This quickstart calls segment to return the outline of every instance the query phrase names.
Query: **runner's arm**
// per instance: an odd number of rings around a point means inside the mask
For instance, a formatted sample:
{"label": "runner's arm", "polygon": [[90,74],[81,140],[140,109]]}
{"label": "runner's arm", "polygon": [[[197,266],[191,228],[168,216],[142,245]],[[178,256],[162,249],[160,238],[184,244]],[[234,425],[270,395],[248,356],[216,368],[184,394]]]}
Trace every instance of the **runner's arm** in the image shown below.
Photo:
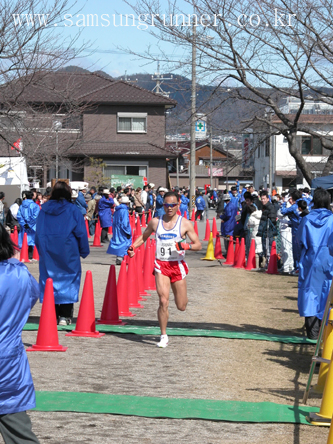
{"label": "runner's arm", "polygon": [[134,252],[136,248],[140,247],[143,243],[145,243],[148,238],[155,230],[154,228],[155,222],[153,218],[149,223],[146,229],[143,234],[138,237],[135,241],[131,248],[132,248],[132,250],[128,249],[128,254],[130,257],[131,259],[134,255]]}

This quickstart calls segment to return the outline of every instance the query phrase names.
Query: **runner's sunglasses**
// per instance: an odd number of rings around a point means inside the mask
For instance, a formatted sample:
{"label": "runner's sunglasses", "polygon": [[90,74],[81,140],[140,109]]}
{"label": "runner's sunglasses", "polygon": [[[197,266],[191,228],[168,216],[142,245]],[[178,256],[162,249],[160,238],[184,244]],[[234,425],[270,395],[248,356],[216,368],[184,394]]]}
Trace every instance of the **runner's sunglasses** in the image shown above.
{"label": "runner's sunglasses", "polygon": [[165,203],[162,205],[167,208],[173,208],[179,204],[173,203],[171,204]]}

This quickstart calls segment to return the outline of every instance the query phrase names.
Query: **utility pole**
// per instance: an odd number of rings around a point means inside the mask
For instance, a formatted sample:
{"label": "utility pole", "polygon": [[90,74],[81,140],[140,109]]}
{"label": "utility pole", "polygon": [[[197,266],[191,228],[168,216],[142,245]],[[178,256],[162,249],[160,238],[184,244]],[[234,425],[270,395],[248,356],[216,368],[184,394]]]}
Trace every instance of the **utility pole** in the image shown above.
{"label": "utility pole", "polygon": [[179,156],[178,145],[178,141],[176,141],[176,150],[177,154],[176,161],[176,184],[178,188],[179,186]]}
{"label": "utility pole", "polygon": [[195,14],[193,18],[192,31],[192,73],[191,96],[191,123],[190,138],[191,142],[190,147],[190,211],[192,212],[195,206],[195,168],[196,146],[195,133],[196,111],[196,37]]}
{"label": "utility pole", "polygon": [[210,143],[210,189],[214,188],[213,187],[213,173],[212,168],[213,164],[212,147],[212,134],[210,131],[210,139],[209,137]]}
{"label": "utility pole", "polygon": [[171,80],[173,79],[173,75],[170,76],[172,77],[164,77],[164,76],[160,74],[160,62],[158,62],[157,67],[157,72],[155,72],[155,77],[153,74],[151,77],[152,80],[156,81],[156,84],[152,91],[158,94],[162,95],[166,97],[169,97],[170,92],[166,92],[162,90],[161,84],[162,84],[164,80]]}

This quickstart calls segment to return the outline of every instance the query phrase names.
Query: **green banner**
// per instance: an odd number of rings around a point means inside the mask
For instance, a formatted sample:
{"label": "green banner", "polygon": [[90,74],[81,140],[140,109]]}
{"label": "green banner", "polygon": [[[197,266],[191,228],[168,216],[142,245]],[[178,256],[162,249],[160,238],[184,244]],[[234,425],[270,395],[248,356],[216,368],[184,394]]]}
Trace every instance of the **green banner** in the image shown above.
{"label": "green banner", "polygon": [[117,186],[121,186],[123,188],[130,185],[134,188],[140,187],[143,188],[144,182],[144,181],[142,176],[131,175],[111,175],[111,187],[117,188]]}

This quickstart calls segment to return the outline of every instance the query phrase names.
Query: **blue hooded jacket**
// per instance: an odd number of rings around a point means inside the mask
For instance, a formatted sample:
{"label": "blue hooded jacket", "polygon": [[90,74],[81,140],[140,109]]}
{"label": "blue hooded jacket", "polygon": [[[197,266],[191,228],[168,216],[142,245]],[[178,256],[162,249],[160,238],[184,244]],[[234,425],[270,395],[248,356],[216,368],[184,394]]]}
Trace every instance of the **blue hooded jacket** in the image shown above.
{"label": "blue hooded jacket", "polygon": [[[24,233],[27,233],[28,245],[34,247],[35,243],[36,221],[40,210],[38,205],[34,201],[30,199],[25,199],[22,204],[19,208],[17,215],[17,219],[20,224],[21,229],[20,230],[18,240],[20,249],[22,245]],[[30,228],[23,228],[27,224]]]}
{"label": "blue hooded jacket", "polygon": [[205,209],[206,208],[206,204],[204,199],[203,197],[199,195],[196,199],[195,202],[195,204],[197,208],[197,210],[201,211]]}
{"label": "blue hooded jacket", "polygon": [[221,224],[221,235],[224,236],[232,236],[236,225],[236,221],[235,216],[237,215],[238,209],[236,205],[234,205],[230,200],[230,203],[226,204],[224,211],[224,213],[219,218],[225,222]]}
{"label": "blue hooded jacket", "polygon": [[36,245],[40,256],[39,267],[40,275],[39,282],[41,293],[40,302],[42,302],[47,278],[52,278],[53,282],[55,301],[56,304],[67,304],[77,302],[79,293],[81,274],[81,267],[80,256],[84,258],[90,253],[86,228],[84,219],[78,208],[73,204],[64,199],[58,200],[51,200],[43,204],[37,220],[36,239]]}
{"label": "blue hooded jacket", "polygon": [[78,193],[78,196],[75,201],[75,205],[77,206],[83,216],[84,215],[86,214],[87,207],[88,207],[83,194],[80,190]]}
{"label": "blue hooded jacket", "polygon": [[111,198],[107,198],[103,195],[98,204],[98,211],[101,227],[103,228],[112,226],[112,215],[111,208],[114,207],[114,200]]}
{"label": "blue hooded jacket", "polygon": [[28,319],[30,311],[35,304],[39,296],[39,288],[37,282],[31,275],[25,265],[21,263],[16,259],[12,258],[0,262],[0,279],[1,283],[0,302],[0,415],[22,412],[35,407],[35,393],[27,356],[22,341],[21,336],[22,330]]}
{"label": "blue hooded jacket", "polygon": [[189,216],[188,209],[189,200],[184,194],[180,195],[180,201],[181,199],[180,208],[181,216],[184,217],[185,212],[188,220]]}
{"label": "blue hooded jacket", "polygon": [[132,242],[132,235],[131,228],[129,220],[129,215],[128,208],[126,204],[121,204],[115,208],[113,220],[113,232],[111,241],[108,248],[107,253],[123,257],[127,254],[127,249],[131,246]]}
{"label": "blue hooded jacket", "polygon": [[297,241],[300,247],[300,253],[298,291],[298,307],[300,315],[305,317],[316,316],[322,320],[327,297],[329,292],[333,274],[333,235],[333,215],[331,211],[323,208],[313,210],[305,217],[302,220],[299,226],[297,234]]}
{"label": "blue hooded jacket", "polygon": [[159,193],[156,197],[156,208],[155,212],[154,217],[160,217],[164,215],[165,213],[163,205],[164,199]]}

